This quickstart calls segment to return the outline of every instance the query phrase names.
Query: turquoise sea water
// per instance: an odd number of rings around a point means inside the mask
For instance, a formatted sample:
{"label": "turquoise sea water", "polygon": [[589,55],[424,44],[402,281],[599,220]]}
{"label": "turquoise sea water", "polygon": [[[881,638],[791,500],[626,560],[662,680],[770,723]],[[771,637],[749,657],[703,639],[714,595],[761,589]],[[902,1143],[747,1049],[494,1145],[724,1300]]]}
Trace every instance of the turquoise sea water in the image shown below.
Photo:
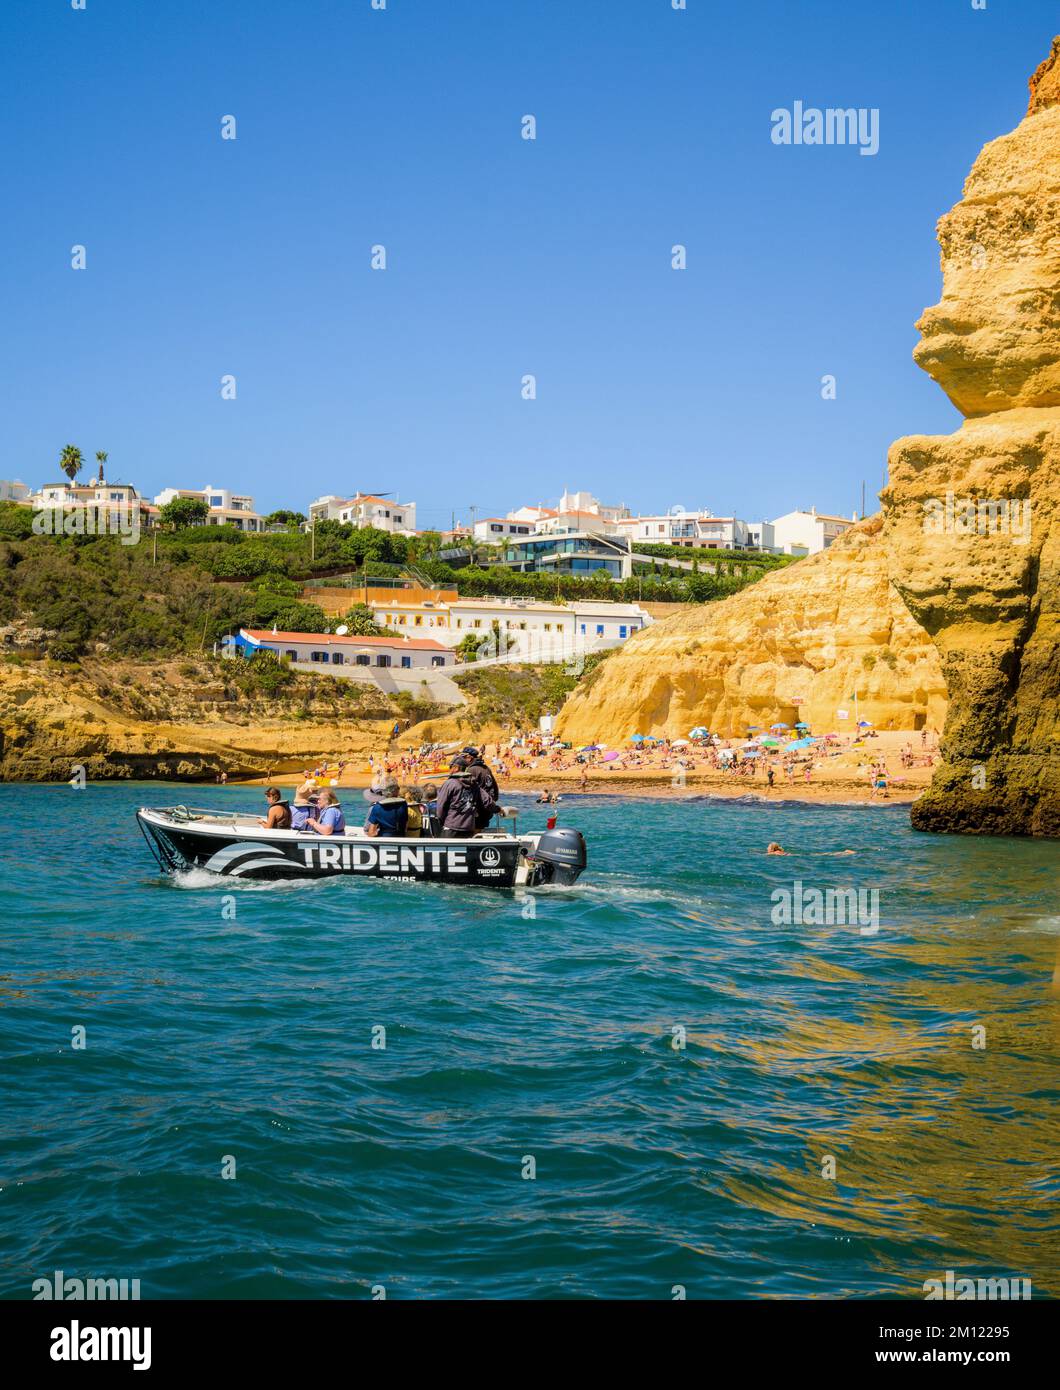
{"label": "turquoise sea water", "polygon": [[[389,1296],[671,1298],[678,1284],[692,1297],[923,1297],[924,1280],[955,1274],[1032,1278],[1035,1296],[1060,1296],[1057,1117],[1060,1008],[1050,986],[1060,945],[1060,845],[914,835],[905,810],[716,804],[701,799],[566,797],[560,819],[586,831],[591,865],[579,886],[532,894],[532,908],[503,892],[341,880],[275,885],[161,878],[132,820],[135,806],[179,801],[255,808],[258,790],[143,786],[1,787],[0,1040],[0,1295],[26,1299],[41,1276],[140,1278],[143,1297],[368,1297],[381,1284]],[[773,923],[771,892],[793,884],[878,890],[880,929]],[[529,797],[517,797],[528,829],[544,823]],[[789,859],[763,856],[771,838],[796,851]],[[826,1154],[835,1157],[835,1180],[820,1176]],[[386,1050],[371,1047],[376,1026],[386,1028]],[[225,1155],[235,1158],[236,1178],[221,1178]]]}

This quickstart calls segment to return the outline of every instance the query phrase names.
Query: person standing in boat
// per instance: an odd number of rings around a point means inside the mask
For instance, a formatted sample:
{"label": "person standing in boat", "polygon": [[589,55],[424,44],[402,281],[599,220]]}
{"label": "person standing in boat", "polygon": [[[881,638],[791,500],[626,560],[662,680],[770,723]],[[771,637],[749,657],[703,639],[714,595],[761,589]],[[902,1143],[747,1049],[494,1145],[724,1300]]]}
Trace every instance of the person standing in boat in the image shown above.
{"label": "person standing in boat", "polygon": [[337,798],[334,792],[327,788],[320,791],[317,798],[317,815],[307,818],[306,829],[325,836],[345,833],[345,819]]}
{"label": "person standing in boat", "polygon": [[485,762],[481,751],[472,746],[463,749],[462,757],[465,761],[468,776],[478,787],[482,794],[481,805],[476,826],[477,830],[486,828],[499,803],[499,786],[492,771]]}
{"label": "person standing in boat", "polygon": [[449,775],[438,793],[436,812],[436,821],[442,835],[458,838],[471,838],[481,826],[486,825],[497,808],[495,802],[471,773],[468,755],[462,754],[453,760]]}
{"label": "person standing in boat", "polygon": [[290,829],[292,825],[291,809],[288,803],[282,800],[281,791],[275,787],[268,787],[265,792],[266,799],[268,804],[267,817],[258,819],[259,825],[265,828],[274,829]]}

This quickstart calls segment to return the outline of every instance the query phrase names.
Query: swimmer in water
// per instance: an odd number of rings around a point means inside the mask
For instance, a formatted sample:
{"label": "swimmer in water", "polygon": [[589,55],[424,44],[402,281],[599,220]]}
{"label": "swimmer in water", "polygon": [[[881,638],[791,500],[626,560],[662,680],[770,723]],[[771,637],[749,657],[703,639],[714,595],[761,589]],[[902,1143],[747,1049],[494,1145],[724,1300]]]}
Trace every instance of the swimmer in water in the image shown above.
{"label": "swimmer in water", "polygon": [[787,853],[779,843],[775,842],[772,842],[767,846],[766,855],[786,855]]}

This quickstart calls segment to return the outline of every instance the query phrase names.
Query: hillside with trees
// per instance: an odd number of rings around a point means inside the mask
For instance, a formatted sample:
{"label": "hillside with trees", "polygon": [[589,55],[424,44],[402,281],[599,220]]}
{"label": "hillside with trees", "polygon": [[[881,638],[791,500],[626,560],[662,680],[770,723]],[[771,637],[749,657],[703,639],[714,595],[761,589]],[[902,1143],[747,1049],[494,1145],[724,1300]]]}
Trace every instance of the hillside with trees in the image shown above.
{"label": "hillside with trees", "polygon": [[[784,558],[704,552],[689,569],[667,569],[661,558],[626,580],[616,581],[601,573],[583,577],[522,574],[498,564],[473,563],[457,568],[439,559],[442,538],[433,532],[410,538],[333,522],[319,522],[312,533],[298,529],[298,514],[285,514],[286,531],[249,535],[233,527],[200,525],[202,503],[178,498],[163,508],[162,525],[128,546],[115,536],[44,536],[33,534],[33,512],[24,506],[0,502],[0,627],[16,624],[43,632],[43,650],[56,661],[77,661],[84,653],[103,652],[131,658],[209,650],[215,640],[241,626],[317,632],[329,624],[320,607],[300,598],[305,582],[334,577],[395,577],[410,573],[431,584],[455,587],[464,598],[491,595],[558,601],[581,599],[702,603],[729,596],[781,563]],[[370,631],[371,614],[354,615],[359,631]]]}

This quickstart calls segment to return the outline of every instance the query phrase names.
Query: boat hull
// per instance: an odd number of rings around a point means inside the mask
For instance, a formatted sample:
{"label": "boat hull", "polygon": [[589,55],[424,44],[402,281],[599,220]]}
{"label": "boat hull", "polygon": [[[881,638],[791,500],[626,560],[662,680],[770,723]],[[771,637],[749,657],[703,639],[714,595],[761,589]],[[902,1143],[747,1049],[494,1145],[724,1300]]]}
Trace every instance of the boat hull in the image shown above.
{"label": "boat hull", "polygon": [[285,838],[247,831],[227,830],[169,823],[158,813],[142,809],[138,814],[139,822],[160,865],[168,872],[197,868],[229,877],[257,879],[284,879],[344,875],[400,881],[420,881],[503,888],[532,884],[540,877],[526,851],[531,847],[526,840],[499,836],[468,839],[377,839],[288,834]]}

